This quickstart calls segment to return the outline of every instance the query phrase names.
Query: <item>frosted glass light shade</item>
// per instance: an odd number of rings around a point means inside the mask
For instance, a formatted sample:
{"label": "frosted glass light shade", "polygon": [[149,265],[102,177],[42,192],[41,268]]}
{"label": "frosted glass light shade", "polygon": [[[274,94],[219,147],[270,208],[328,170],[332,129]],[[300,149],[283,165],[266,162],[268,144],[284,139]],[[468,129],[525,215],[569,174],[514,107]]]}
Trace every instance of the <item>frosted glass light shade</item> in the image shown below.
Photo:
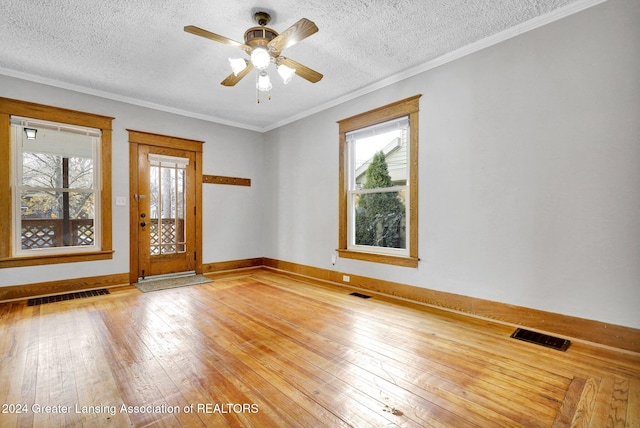
{"label": "frosted glass light shade", "polygon": [[264,70],[259,73],[257,84],[257,88],[259,91],[266,92],[271,90],[272,88],[272,84],[270,81],[269,75]]}
{"label": "frosted glass light shade", "polygon": [[291,68],[283,64],[280,64],[277,69],[279,74],[283,80],[284,84],[288,84],[296,73],[296,69]]}
{"label": "frosted glass light shade", "polygon": [[236,76],[246,68],[247,66],[246,60],[242,58],[229,58],[229,62],[233,72],[235,76]]}
{"label": "frosted glass light shade", "polygon": [[265,70],[269,65],[271,60],[271,56],[265,47],[258,47],[253,49],[251,53],[251,61],[255,68],[259,70]]}

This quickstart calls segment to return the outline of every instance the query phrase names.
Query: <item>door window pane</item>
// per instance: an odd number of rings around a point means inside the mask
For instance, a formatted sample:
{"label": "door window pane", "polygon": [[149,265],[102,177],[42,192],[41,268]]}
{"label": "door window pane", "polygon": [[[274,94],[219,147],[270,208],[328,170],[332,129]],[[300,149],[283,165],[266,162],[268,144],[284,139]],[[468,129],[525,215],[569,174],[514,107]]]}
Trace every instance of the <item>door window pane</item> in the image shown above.
{"label": "door window pane", "polygon": [[188,158],[178,158],[149,154],[150,165],[150,247],[151,255],[182,253],[186,251],[185,237],[186,235],[184,215],[185,207],[185,187],[186,173],[185,168],[188,163]]}

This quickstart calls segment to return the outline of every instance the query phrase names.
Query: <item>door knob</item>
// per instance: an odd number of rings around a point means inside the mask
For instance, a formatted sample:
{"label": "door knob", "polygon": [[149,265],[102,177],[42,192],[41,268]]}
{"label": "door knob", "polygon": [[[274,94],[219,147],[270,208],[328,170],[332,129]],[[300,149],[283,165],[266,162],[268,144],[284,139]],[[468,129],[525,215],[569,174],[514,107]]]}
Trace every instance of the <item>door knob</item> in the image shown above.
{"label": "door knob", "polygon": [[142,227],[145,227],[146,225],[146,221],[145,223],[144,221],[140,223],[141,228]]}

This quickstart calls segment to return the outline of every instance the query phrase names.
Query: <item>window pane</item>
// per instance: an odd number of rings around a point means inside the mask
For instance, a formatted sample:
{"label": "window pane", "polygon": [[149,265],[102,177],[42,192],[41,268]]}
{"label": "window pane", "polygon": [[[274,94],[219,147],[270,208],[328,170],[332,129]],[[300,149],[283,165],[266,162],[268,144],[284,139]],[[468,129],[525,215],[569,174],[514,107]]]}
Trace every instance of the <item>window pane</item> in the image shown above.
{"label": "window pane", "polygon": [[355,244],[358,245],[378,247],[406,249],[406,207],[404,202],[406,195],[406,190],[400,191],[359,194],[353,194],[354,219],[355,227]]}
{"label": "window pane", "polygon": [[20,249],[25,250],[64,247],[91,246],[95,244],[95,195],[93,191],[94,183],[93,137],[65,132],[45,127],[38,127],[38,132],[35,140],[22,139],[22,176],[20,182],[22,187],[19,191],[21,224],[20,233]]}
{"label": "window pane", "polygon": [[93,187],[94,177],[93,178],[94,171],[93,160],[89,158],[71,157],[69,160],[69,169],[68,188],[75,189],[90,189]]}
{"label": "window pane", "polygon": [[87,193],[73,192],[68,192],[69,198],[69,218],[74,219],[90,219],[95,218],[95,195],[91,192]]}
{"label": "window pane", "polygon": [[20,195],[21,207],[21,249],[34,249],[94,245],[95,233],[94,225],[95,205],[93,193],[64,192],[56,191],[45,192],[41,191],[22,191]]}
{"label": "window pane", "polygon": [[369,189],[389,187],[396,185],[405,185],[407,181],[407,148],[408,126],[406,120],[400,121],[395,120],[372,127],[371,132],[358,131],[348,136],[349,143],[353,145],[353,157],[350,162],[353,172],[353,181],[351,185],[351,189]]}
{"label": "window pane", "polygon": [[150,202],[150,219],[158,219],[159,207],[159,167],[152,166],[150,167],[149,182],[150,188],[149,192]]}
{"label": "window pane", "polygon": [[162,195],[161,206],[161,218],[166,219],[173,219],[175,216],[175,200],[176,194],[174,185],[175,181],[175,168],[166,168],[162,167],[161,170]]}
{"label": "window pane", "polygon": [[27,152],[23,152],[23,168],[22,185],[30,187],[51,188],[90,189],[93,187],[94,174],[93,160],[89,158],[75,157],[66,157],[44,153]]}
{"label": "window pane", "polygon": [[177,186],[176,190],[177,208],[176,230],[177,238],[177,251],[182,252],[186,251],[185,241],[186,231],[185,212],[186,196],[185,191],[186,171],[183,169],[177,169]]}
{"label": "window pane", "polygon": [[[150,161],[160,166],[150,166],[150,191],[151,195],[150,204],[151,217],[150,222],[150,250],[152,255],[169,254],[186,251],[185,241],[185,223],[184,219],[185,195],[184,188],[186,176],[184,166],[188,163]],[[179,160],[182,158],[174,158]]]}
{"label": "window pane", "polygon": [[55,219],[63,217],[62,210],[62,193],[53,191],[48,192],[40,191],[21,191],[21,216],[23,219],[28,218],[44,219],[51,218]]}
{"label": "window pane", "polygon": [[89,219],[95,217],[95,195],[91,192],[74,192],[52,191],[26,190],[20,192],[21,198],[21,218],[58,218],[81,219]]}
{"label": "window pane", "polygon": [[61,188],[63,175],[62,168],[62,156],[41,153],[23,152],[23,170],[22,185],[32,187],[57,188]]}

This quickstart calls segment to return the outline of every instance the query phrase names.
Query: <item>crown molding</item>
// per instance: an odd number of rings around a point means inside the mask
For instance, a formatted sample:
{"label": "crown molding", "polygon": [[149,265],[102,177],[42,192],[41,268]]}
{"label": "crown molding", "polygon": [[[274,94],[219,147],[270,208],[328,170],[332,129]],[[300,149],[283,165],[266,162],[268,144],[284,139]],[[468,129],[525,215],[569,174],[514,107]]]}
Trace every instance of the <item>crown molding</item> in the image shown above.
{"label": "crown molding", "polygon": [[309,110],[300,113],[285,120],[275,123],[264,128],[263,133],[272,130],[320,112],[344,103],[399,82],[461,58],[538,28],[605,2],[606,0],[581,0],[555,10],[549,13],[532,19],[493,35],[470,44],[420,65],[396,74]]}
{"label": "crown molding", "polygon": [[549,13],[532,19],[493,35],[470,44],[420,65],[403,71],[367,86],[305,111],[299,113],[284,120],[262,127],[253,126],[245,123],[230,121],[211,116],[171,107],[131,97],[124,96],[79,85],[72,84],[27,73],[7,69],[0,67],[0,73],[7,76],[113,100],[138,106],[215,123],[262,133],[270,131],[331,108],[425,72],[497,44],[605,2],[606,0],[579,0],[573,3],[555,10]]}
{"label": "crown molding", "polygon": [[249,130],[259,132],[264,132],[263,128],[258,127],[239,122],[225,120],[213,116],[201,114],[139,99],[133,97],[129,97],[80,85],[73,84],[28,73],[13,70],[0,67],[0,74],[19,79],[85,94],[133,105],[196,119]]}

